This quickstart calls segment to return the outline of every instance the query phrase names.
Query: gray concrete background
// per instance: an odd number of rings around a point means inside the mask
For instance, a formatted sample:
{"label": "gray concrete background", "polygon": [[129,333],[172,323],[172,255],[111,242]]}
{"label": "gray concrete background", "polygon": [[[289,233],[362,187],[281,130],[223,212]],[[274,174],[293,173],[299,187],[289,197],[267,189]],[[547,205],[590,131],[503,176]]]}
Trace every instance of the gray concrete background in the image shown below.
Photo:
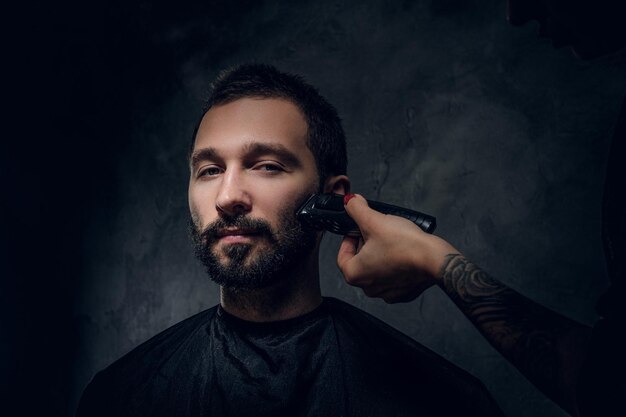
{"label": "gray concrete background", "polygon": [[[209,83],[223,67],[252,60],[271,63],[282,69],[302,74],[338,108],[348,137],[349,171],[355,193],[437,215],[438,233],[497,278],[531,298],[586,325],[595,322],[594,302],[607,284],[600,238],[600,205],[606,154],[612,129],[626,86],[624,57],[582,63],[565,50],[554,50],[548,41],[537,38],[535,25],[515,29],[506,23],[504,1],[369,1],[357,2],[242,2],[234,6],[221,3],[169,9],[142,3],[139,7],[136,37],[128,57],[133,88],[127,92],[129,127],[102,167],[108,179],[85,207],[80,269],[74,308],[75,343],[70,411],[93,374],[157,332],[218,302],[218,291],[192,256],[187,236],[187,145]],[[391,305],[365,297],[360,290],[346,286],[334,263],[339,239],[327,235],[320,257],[323,294],[345,300],[375,315],[482,379],[508,416],[565,416],[490,348],[439,289],[432,289],[411,304]]]}

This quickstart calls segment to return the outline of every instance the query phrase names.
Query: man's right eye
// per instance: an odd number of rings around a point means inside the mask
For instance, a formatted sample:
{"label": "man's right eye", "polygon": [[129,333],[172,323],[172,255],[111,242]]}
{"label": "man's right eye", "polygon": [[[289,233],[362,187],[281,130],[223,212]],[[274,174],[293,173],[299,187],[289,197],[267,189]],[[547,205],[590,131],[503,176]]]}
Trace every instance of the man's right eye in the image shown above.
{"label": "man's right eye", "polygon": [[198,173],[198,177],[207,177],[219,175],[222,171],[220,167],[214,166],[210,166],[200,170]]}

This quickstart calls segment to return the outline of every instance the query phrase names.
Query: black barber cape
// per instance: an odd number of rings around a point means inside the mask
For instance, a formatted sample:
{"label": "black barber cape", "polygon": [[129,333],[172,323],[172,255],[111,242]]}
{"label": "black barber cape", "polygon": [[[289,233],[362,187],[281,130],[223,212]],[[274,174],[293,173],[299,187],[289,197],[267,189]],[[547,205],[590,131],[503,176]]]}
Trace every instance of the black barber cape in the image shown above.
{"label": "black barber cape", "polygon": [[217,306],[183,321],[147,341],[95,376],[84,392],[77,413],[77,417],[98,416],[382,416],[501,416],[501,412],[480,381],[401,333],[368,314],[339,300],[326,297],[320,307],[305,315],[280,322],[254,323],[236,318]]}

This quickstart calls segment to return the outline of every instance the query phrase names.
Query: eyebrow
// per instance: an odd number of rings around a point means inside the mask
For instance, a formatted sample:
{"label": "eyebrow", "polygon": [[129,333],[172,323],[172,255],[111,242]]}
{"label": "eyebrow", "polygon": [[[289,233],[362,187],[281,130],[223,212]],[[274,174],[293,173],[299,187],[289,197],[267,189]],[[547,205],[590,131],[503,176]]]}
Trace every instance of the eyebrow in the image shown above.
{"label": "eyebrow", "polygon": [[290,166],[295,167],[301,167],[301,162],[297,156],[283,145],[275,143],[251,142],[245,146],[245,153],[247,157],[253,157],[270,154],[278,156],[281,161]]}
{"label": "eyebrow", "polygon": [[[282,144],[259,142],[250,142],[244,146],[244,153],[246,158],[253,158],[258,156],[270,154],[278,156],[284,164],[294,167],[300,167],[302,164],[299,158]],[[207,160],[219,158],[219,153],[214,147],[208,147],[194,151],[190,159],[190,163],[192,168],[201,162]]]}
{"label": "eyebrow", "polygon": [[193,152],[190,159],[190,165],[192,168],[201,162],[207,160],[213,159],[217,157],[217,152],[215,148],[210,147],[208,148],[204,148]]}

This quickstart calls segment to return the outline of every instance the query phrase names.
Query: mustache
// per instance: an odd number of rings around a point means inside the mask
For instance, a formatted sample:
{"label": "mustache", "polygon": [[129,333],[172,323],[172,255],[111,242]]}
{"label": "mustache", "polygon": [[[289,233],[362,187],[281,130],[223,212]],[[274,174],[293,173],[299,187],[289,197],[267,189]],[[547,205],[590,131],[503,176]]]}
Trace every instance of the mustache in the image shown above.
{"label": "mustache", "polygon": [[201,232],[199,236],[206,244],[210,244],[216,241],[222,236],[222,232],[227,228],[234,228],[246,230],[246,231],[266,238],[273,242],[277,241],[270,225],[267,221],[253,218],[242,215],[237,216],[224,216],[219,218],[210,224]]}

